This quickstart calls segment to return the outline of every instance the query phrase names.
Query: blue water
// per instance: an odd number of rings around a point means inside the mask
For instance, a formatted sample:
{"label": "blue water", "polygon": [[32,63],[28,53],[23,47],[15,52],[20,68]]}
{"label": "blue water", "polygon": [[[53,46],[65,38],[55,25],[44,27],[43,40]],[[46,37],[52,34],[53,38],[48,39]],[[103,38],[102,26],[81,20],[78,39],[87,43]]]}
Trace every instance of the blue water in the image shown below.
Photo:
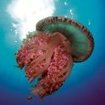
{"label": "blue water", "polygon": [[[105,28],[104,30],[105,24],[105,12],[104,5],[105,1],[103,0],[86,0],[88,1],[76,0],[58,0],[55,5],[56,6],[56,10],[54,14],[55,15],[59,16],[63,16],[68,15],[66,16],[71,17],[68,13],[70,7],[74,8],[76,16],[74,18],[75,20],[80,22],[90,29],[89,30],[92,32],[95,42],[95,47],[93,53],[90,58],[86,61],[81,63],[75,63],[72,72],[61,89],[51,96],[44,98],[46,99],[40,100],[39,98],[35,97],[34,97],[32,101],[29,101],[25,98],[27,97],[29,92],[30,92],[30,85],[27,80],[24,76],[25,76],[23,71],[16,67],[15,55],[13,54],[17,51],[21,44],[21,40],[17,37],[15,36],[15,32],[11,30],[11,23],[14,21],[6,11],[7,5],[12,1],[10,0],[1,0],[0,3],[0,105],[58,105],[105,105],[105,55],[104,57],[105,51]],[[65,7],[64,4],[64,1],[65,1],[69,4]],[[13,39],[17,39],[17,43],[14,43]],[[91,22],[90,26],[89,24],[89,19]]]}

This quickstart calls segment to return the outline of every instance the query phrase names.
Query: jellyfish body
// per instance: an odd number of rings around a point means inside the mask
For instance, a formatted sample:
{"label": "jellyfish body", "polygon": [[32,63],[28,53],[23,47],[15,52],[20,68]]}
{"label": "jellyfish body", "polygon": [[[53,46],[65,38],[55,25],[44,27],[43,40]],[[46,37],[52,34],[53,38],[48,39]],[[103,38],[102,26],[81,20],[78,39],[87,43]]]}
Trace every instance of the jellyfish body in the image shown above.
{"label": "jellyfish body", "polygon": [[71,43],[72,51],[72,55],[74,62],[81,62],[87,59],[91,54],[93,50],[94,46],[94,41],[90,31],[83,25],[71,19],[66,18],[62,17],[49,17],[47,18],[46,18],[38,22],[36,26],[37,31],[48,32],[52,33],[55,32],[59,32],[63,34],[64,36],[68,38],[68,39],[72,44]]}
{"label": "jellyfish body", "polygon": [[23,44],[16,55],[18,65],[22,68],[24,67],[26,76],[27,76],[30,82],[31,82],[38,77],[39,78],[37,83],[32,90],[32,92],[40,97],[43,97],[52,94],[52,93],[60,88],[70,73],[72,68],[73,62],[81,62],[85,60],[89,57],[92,52],[94,44],[94,42],[90,32],[82,25],[81,24],[74,21],[73,20],[61,17],[48,17],[38,22],[36,26],[36,32],[31,33],[27,39],[23,42]]}

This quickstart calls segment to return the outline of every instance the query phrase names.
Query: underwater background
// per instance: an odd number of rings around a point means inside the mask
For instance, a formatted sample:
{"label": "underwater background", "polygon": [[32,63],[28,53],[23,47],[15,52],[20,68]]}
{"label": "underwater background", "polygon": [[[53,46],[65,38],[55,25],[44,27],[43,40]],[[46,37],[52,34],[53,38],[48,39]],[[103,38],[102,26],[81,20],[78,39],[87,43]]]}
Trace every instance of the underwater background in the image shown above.
{"label": "underwater background", "polygon": [[[86,0],[88,1],[82,0],[38,0],[40,1],[34,0],[0,0],[0,105],[105,105],[105,11],[104,7],[105,1],[103,0]],[[18,65],[16,63],[15,54],[20,47],[23,38],[25,38],[26,33],[33,30],[37,21],[48,16],[63,16],[74,19],[75,20],[85,25],[92,33],[94,38],[95,44],[95,46],[92,54],[89,58],[89,59],[84,62],[78,63],[74,63],[74,66],[71,73],[67,79],[62,87],[56,92],[50,96],[48,96],[43,99],[39,99],[39,98],[35,96],[32,100],[27,100],[27,97],[31,91],[30,89],[30,85],[28,82],[27,78],[25,76],[24,71],[19,69],[16,65]]]}

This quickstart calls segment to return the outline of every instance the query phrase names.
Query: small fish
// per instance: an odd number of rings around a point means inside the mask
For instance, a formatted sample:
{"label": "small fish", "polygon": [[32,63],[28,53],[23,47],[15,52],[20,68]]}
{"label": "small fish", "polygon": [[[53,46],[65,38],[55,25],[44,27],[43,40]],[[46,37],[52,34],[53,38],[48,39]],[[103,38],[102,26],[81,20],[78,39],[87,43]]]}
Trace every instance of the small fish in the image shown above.
{"label": "small fish", "polygon": [[27,100],[32,100],[32,95],[29,95],[27,98]]}

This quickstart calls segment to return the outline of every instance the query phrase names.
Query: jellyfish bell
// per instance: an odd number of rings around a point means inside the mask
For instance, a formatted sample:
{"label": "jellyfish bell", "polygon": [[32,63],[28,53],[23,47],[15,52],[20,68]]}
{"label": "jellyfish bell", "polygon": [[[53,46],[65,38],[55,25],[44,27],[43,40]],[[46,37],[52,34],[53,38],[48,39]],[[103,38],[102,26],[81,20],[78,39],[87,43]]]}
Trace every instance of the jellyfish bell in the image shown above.
{"label": "jellyfish bell", "polygon": [[94,45],[94,41],[90,31],[83,25],[73,20],[67,18],[61,17],[48,17],[46,18],[41,20],[37,23],[36,28],[37,31],[48,32],[52,33],[56,32],[60,32],[61,33],[68,38],[68,39],[71,43],[72,55],[74,63],[75,62],[81,62],[87,59],[91,54],[93,50]]}

